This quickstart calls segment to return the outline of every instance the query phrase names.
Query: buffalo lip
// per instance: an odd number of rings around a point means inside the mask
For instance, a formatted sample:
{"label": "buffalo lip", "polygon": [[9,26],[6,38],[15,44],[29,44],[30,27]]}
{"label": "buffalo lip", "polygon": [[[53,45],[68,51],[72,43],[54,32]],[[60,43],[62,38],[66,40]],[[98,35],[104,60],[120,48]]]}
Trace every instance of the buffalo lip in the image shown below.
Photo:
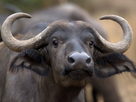
{"label": "buffalo lip", "polygon": [[78,80],[82,80],[86,78],[87,77],[92,77],[93,75],[93,73],[86,70],[77,69],[75,70],[71,70],[68,74],[68,75],[71,79]]}

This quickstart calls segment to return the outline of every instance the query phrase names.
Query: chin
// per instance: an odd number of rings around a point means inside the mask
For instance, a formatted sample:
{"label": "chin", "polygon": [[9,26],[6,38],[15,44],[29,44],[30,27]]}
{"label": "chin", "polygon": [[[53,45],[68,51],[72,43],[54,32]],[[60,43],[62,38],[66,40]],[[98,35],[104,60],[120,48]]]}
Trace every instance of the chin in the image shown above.
{"label": "chin", "polygon": [[70,86],[75,87],[83,87],[88,83],[90,78],[88,77],[87,77],[82,80],[77,80],[73,79],[75,80],[72,79],[70,83]]}
{"label": "chin", "polygon": [[57,84],[62,86],[65,87],[84,87],[89,81],[93,76],[93,73],[90,71],[82,69],[76,68],[78,69],[70,70],[72,69],[68,70],[63,70],[60,74],[59,71],[53,75],[55,75],[54,78]]}
{"label": "chin", "polygon": [[[69,76],[64,76],[66,77],[61,78],[63,77],[59,78],[61,80],[56,80],[56,82],[57,84],[62,86],[65,87],[83,87],[89,82],[90,78],[89,76],[83,78],[79,77],[79,76],[74,78],[73,76],[72,78]],[[80,80],[79,81],[79,79],[80,79]]]}

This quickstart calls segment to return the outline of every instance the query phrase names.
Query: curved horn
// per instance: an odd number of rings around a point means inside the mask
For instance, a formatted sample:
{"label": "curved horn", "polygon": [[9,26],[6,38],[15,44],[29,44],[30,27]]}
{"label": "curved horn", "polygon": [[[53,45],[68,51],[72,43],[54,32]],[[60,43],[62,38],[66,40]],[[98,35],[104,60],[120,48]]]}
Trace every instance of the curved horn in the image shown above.
{"label": "curved horn", "polygon": [[2,26],[1,33],[1,34],[3,41],[7,47],[14,51],[19,52],[20,52],[25,49],[29,48],[29,49],[33,48],[31,49],[37,49],[42,42],[43,40],[41,39],[45,37],[43,36],[46,36],[46,29],[50,28],[48,27],[36,36],[30,39],[26,40],[21,40],[23,41],[18,40],[13,37],[11,32],[10,30],[12,25],[14,21],[20,18],[30,18],[32,17],[28,14],[24,13],[16,13],[14,14],[13,14],[7,18],[4,22]]}
{"label": "curved horn", "polygon": [[122,28],[123,32],[123,36],[121,40],[117,43],[113,43],[109,42],[102,37],[101,38],[100,33],[99,35],[97,31],[96,34],[98,42],[97,40],[96,44],[97,42],[96,47],[99,47],[97,48],[101,50],[101,51],[106,53],[107,52],[111,52],[116,51],[114,52],[125,53],[123,52],[127,51],[131,44],[132,38],[132,34],[133,34],[131,30],[131,28],[126,20],[121,17],[120,17],[116,15],[105,15],[107,16],[103,16],[99,19],[101,20],[108,19],[110,19],[118,23]]}

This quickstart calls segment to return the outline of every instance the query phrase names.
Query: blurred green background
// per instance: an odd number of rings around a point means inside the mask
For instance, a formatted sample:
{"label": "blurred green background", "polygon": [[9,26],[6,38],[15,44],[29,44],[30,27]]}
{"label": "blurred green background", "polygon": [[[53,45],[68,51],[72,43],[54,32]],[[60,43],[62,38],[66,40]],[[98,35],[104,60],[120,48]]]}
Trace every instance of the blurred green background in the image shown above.
{"label": "blurred green background", "polygon": [[123,15],[125,15],[129,13],[134,12],[136,11],[136,0],[0,0],[0,7],[1,7],[6,3],[13,4],[20,8],[23,12],[29,12],[27,13],[34,11],[38,9],[45,8],[60,4],[66,2],[71,2],[79,5],[93,14],[104,12],[107,13],[105,12],[109,13],[107,12],[117,13]]}

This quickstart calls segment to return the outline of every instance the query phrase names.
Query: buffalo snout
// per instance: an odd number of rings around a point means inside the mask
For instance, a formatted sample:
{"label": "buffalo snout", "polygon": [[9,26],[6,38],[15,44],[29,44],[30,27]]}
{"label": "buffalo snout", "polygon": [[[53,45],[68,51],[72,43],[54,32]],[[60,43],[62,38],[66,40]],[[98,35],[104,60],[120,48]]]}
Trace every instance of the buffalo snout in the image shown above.
{"label": "buffalo snout", "polygon": [[84,52],[73,52],[71,53],[67,56],[67,61],[69,65],[69,68],[66,68],[67,72],[77,71],[75,72],[79,73],[84,72],[86,73],[87,72],[88,74],[89,72],[92,77],[93,71],[93,63],[90,56],[86,53]]}
{"label": "buffalo snout", "polygon": [[69,54],[67,59],[70,65],[73,66],[79,65],[84,66],[89,66],[91,62],[91,60],[90,56],[85,53],[86,52],[80,52],[82,53],[78,52],[73,52],[75,53]]}
{"label": "buffalo snout", "polygon": [[71,79],[78,80],[82,80],[88,77],[92,77],[93,75],[93,60],[92,62],[91,58],[87,53],[83,52],[73,52],[69,54],[68,53],[67,60],[68,64],[69,65],[65,66],[65,68],[62,73],[62,75],[68,75]]}

